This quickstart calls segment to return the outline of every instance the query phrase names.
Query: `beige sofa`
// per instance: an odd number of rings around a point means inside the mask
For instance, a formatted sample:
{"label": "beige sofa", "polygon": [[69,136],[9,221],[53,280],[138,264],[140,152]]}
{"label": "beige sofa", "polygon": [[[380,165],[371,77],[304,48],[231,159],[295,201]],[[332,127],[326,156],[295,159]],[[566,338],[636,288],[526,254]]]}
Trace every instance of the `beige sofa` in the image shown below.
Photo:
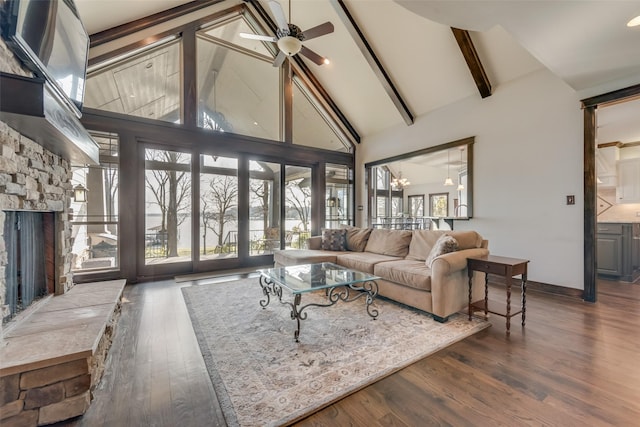
{"label": "beige sofa", "polygon": [[[309,249],[276,251],[274,255],[275,266],[285,266],[324,262],[332,262],[339,265],[379,276],[381,280],[377,280],[380,295],[432,314],[435,320],[443,322],[451,315],[468,307],[468,275],[466,265],[467,257],[488,255],[488,241],[474,231],[407,230],[366,229],[351,227],[347,229],[346,251],[322,250],[322,236],[313,236],[309,242]],[[429,267],[425,262],[440,236],[446,233],[457,241],[458,250],[437,256]],[[473,301],[484,298],[484,273],[474,272]]]}

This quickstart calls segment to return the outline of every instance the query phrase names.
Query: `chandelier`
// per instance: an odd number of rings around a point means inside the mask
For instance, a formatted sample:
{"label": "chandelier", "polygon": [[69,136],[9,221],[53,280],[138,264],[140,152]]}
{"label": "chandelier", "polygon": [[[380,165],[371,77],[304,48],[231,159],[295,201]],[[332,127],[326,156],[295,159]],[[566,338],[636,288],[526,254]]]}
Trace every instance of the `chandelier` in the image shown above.
{"label": "chandelier", "polygon": [[398,177],[394,177],[391,181],[391,186],[397,190],[402,190],[409,186],[411,184],[409,180],[406,178],[402,177],[402,172],[399,172]]}

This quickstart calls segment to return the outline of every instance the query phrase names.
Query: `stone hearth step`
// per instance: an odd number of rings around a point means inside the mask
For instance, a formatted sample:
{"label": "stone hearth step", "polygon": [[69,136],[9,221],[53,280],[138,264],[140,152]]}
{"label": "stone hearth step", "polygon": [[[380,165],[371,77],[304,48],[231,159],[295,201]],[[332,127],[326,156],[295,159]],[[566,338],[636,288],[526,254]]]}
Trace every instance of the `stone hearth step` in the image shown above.
{"label": "stone hearth step", "polygon": [[106,354],[111,342],[120,309],[125,280],[114,280],[76,285],[65,294],[51,297],[18,323],[4,330],[4,347],[0,348],[0,424],[32,426],[50,424],[83,414],[89,406],[91,393],[102,375]]}

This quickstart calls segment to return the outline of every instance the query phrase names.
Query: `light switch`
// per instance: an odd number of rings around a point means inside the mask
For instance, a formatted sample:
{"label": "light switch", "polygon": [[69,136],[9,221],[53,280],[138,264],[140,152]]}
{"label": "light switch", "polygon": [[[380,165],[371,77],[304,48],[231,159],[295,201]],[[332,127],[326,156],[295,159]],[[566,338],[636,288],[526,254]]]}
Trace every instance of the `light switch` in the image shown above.
{"label": "light switch", "polygon": [[575,203],[575,196],[573,195],[567,195],[566,198],[567,202],[565,203],[568,205],[574,205]]}

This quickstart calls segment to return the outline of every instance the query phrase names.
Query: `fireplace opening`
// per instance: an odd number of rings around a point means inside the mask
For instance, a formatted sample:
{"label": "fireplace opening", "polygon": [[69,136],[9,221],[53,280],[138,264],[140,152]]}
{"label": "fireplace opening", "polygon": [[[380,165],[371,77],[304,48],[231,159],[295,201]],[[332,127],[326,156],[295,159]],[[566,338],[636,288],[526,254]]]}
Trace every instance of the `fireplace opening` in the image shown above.
{"label": "fireplace opening", "polygon": [[49,212],[5,211],[4,242],[8,259],[5,271],[5,303],[8,307],[8,315],[3,318],[3,323],[10,321],[15,315],[25,309],[36,300],[54,292],[55,286],[55,213]]}

